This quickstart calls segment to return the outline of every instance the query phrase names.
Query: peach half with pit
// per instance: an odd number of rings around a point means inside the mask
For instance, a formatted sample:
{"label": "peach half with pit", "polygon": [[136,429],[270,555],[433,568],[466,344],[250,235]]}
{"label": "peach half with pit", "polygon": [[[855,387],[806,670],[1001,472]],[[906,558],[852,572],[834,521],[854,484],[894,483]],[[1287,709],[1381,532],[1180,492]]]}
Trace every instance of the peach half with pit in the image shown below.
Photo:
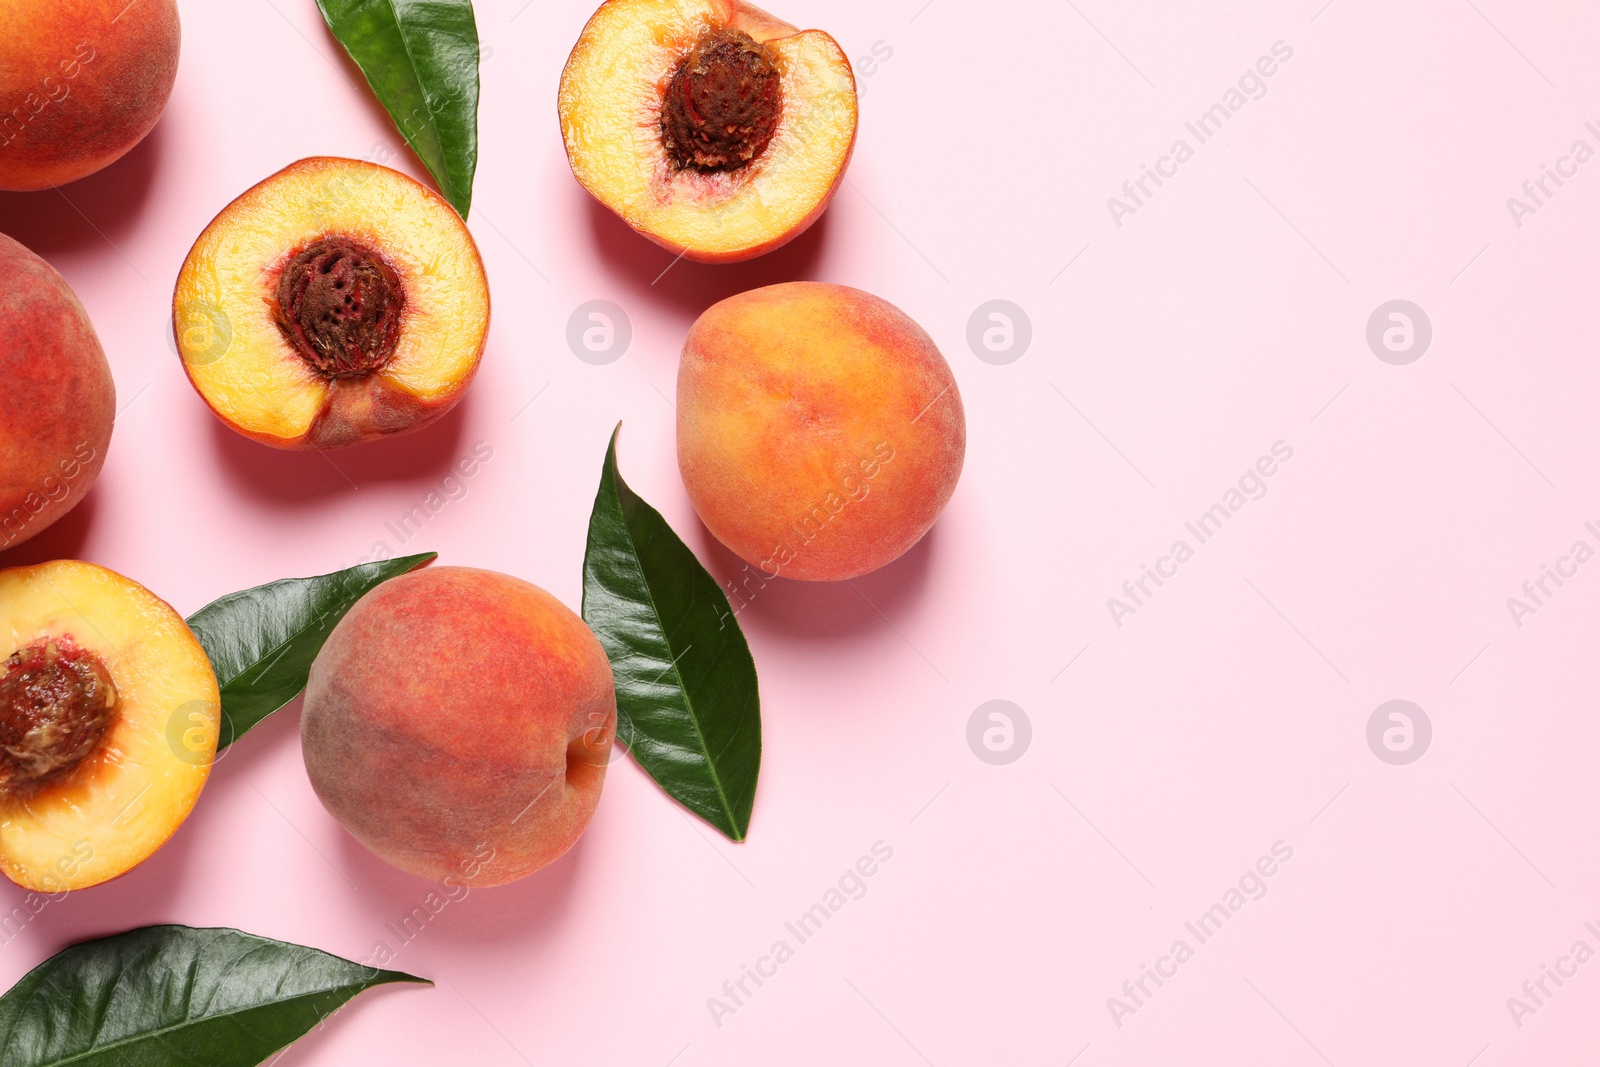
{"label": "peach half with pit", "polygon": [[339,158],[309,158],[291,165],[247,191],[221,212],[196,241],[179,273],[172,314],[179,353],[193,386],[220,420],[243,435],[276,447],[328,449],[421,429],[458,404],[477,370],[487,336],[491,308],[486,277],[475,242],[461,218],[444,199],[406,175],[376,164]]}
{"label": "peach half with pit", "polygon": [[122,875],[152,855],[187,818],[208,778],[220,733],[220,694],[209,658],[187,625],[172,608],[137,583],[98,566],[78,561],[60,561],[0,571],[0,756],[0,872],[26,889],[51,893],[88,887]]}
{"label": "peach half with pit", "polygon": [[329,813],[375,854],[400,869],[455,886],[482,887],[513,882],[557,860],[579,839],[598,804],[616,730],[616,699],[609,661],[599,641],[581,618],[544,590],[511,576],[466,567],[434,567],[393,578],[364,595],[333,630],[311,669],[302,718],[302,749],[310,781]]}
{"label": "peach half with pit", "polygon": [[884,566],[915,545],[933,525],[954,492],[965,459],[965,413],[953,374],[930,336],[903,312],[876,296],[842,285],[798,281],[760,288],[720,301],[702,314],[690,330],[680,361],[677,388],[677,448],[680,470],[691,501],[708,530],[731,551],[766,574],[813,581],[845,580]]}
{"label": "peach half with pit", "polygon": [[110,368],[87,313],[65,280],[45,261],[11,238],[0,234],[0,550],[11,548],[43,531],[77,505],[98,477],[106,456],[115,417],[115,388]]}
{"label": "peach half with pit", "polygon": [[858,118],[856,87],[849,61],[832,36],[817,30],[801,30],[739,0],[607,0],[587,23],[562,72],[557,106],[569,162],[579,184],[636,230],[671,251],[704,263],[742,261],[779,247],[804,231],[822,214],[841,181],[854,147]]}
{"label": "peach half with pit", "polygon": [[137,145],[157,123],[173,90],[179,61],[180,29],[177,0],[9,0],[0,7],[0,99],[8,110],[0,114],[0,189],[15,191],[43,190],[80,179],[111,164]]}

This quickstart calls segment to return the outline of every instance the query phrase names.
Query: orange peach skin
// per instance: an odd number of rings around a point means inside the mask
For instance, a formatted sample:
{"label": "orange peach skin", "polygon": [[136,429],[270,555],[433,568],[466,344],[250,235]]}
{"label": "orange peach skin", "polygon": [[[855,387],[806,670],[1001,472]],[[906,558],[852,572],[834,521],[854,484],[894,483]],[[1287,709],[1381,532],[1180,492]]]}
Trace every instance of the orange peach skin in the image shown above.
{"label": "orange peach skin", "polygon": [[[726,263],[747,260],[779,248],[804,232],[823,214],[837,190],[853,153],[859,124],[855,79],[848,59],[831,36],[819,30],[802,30],[742,0],[606,0],[588,23],[564,66],[558,97],[558,110],[571,170],[584,188],[641,234],[670,251],[702,263]],[[784,112],[772,141],[746,174],[703,176],[689,170],[673,173],[652,123],[659,123],[661,97],[676,62],[707,25],[741,31],[774,49],[783,72]]]}
{"label": "orange peach skin", "polygon": [[604,650],[582,619],[540,588],[503,574],[469,568],[436,567],[392,579],[363,597],[334,630],[311,670],[302,723],[303,756],[313,785],[329,812],[377,855],[403,870],[453,885],[488,886],[514,881],[558,859],[577,841],[598,804],[615,729],[616,707],[611,669]]}
{"label": "orange peach skin", "polygon": [[677,436],[680,471],[693,505],[710,532],[736,554],[765,573],[811,581],[846,580],[882,566],[902,555],[929,530],[954,492],[963,463],[966,437],[963,405],[950,369],[929,336],[900,310],[869,293],[829,283],[795,282],[761,288],[721,301],[702,314],[689,333],[679,367]]}
{"label": "orange peach skin", "polygon": [[172,92],[179,60],[181,26],[175,0],[10,0],[0,7],[0,99],[9,110],[0,117],[0,189],[19,191],[46,189],[76,180],[110,165],[138,144],[154,128]]}
{"label": "orange peach skin", "polygon": [[75,506],[94,483],[104,462],[115,416],[115,389],[110,369],[86,312],[63,278],[46,262],[12,239],[0,234],[0,551],[15,546],[44,530]]}

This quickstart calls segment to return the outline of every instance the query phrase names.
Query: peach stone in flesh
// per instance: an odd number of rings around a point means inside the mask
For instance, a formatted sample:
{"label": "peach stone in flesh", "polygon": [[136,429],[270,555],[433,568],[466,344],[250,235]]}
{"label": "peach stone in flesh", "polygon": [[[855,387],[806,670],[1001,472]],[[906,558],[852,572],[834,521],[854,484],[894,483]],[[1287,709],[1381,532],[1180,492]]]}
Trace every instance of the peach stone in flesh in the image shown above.
{"label": "peach stone in flesh", "polygon": [[78,649],[69,637],[41,638],[12,654],[0,679],[0,790],[15,792],[36,787],[70,774],[99,744],[113,721],[117,702],[117,690],[104,663],[94,653]]}
{"label": "peach stone in flesh", "polygon": [[155,853],[188,816],[208,778],[220,732],[220,693],[209,658],[180,615],[139,584],[96,565],[74,561],[58,561],[0,571],[0,706],[0,871],[17,884],[43,893],[85,888],[122,875]]}
{"label": "peach stone in flesh", "polygon": [[380,253],[354,239],[338,235],[325,237],[305,247],[284,269],[277,286],[275,312],[286,339],[315,371],[329,378],[358,377],[383,368],[394,357],[404,305],[404,292],[396,273]]}
{"label": "peach stone in flesh", "polygon": [[848,60],[833,38],[820,30],[802,30],[740,0],[607,0],[587,23],[563,70],[557,105],[569,162],[580,185],[637,231],[671,251],[701,262],[736,262],[771,251],[799,235],[822,215],[841,181],[855,144],[858,114],[855,80]]}
{"label": "peach stone in flesh", "polygon": [[665,94],[662,111],[662,138],[669,154],[680,167],[693,167],[705,171],[733,170],[748,164],[765,149],[773,136],[782,104],[781,77],[768,48],[741,31],[713,30],[703,33],[675,72]]}
{"label": "peach stone in flesh", "polygon": [[446,414],[461,399],[476,372],[486,342],[490,308],[486,275],[473,238],[456,211],[438,195],[399,171],[354,159],[315,158],[298,161],[247,191],[221,212],[199,237],[180,271],[172,310],[179,351],[191,382],[215,414],[239,433],[275,447],[329,449],[420,429]]}

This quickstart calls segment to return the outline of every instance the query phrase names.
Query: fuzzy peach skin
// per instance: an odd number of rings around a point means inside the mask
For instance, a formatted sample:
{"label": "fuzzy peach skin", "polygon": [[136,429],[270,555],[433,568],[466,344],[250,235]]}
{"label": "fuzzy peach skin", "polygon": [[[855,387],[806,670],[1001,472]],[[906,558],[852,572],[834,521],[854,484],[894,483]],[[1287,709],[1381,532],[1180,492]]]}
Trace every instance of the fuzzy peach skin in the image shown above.
{"label": "fuzzy peach skin", "polygon": [[43,531],[77,504],[95,481],[105,460],[115,416],[115,389],[110,368],[87,314],[64,279],[47,263],[11,238],[0,235],[0,552]]}
{"label": "fuzzy peach skin", "polygon": [[[802,30],[740,0],[606,0],[585,27],[563,69],[557,109],[571,169],[582,186],[637,231],[668,250],[696,261],[713,263],[746,260],[777,248],[804,232],[824,212],[843,177],[854,149],[858,120],[856,86],[849,60],[832,36],[819,30]],[[771,142],[751,163],[735,171],[711,173],[676,168],[665,150],[660,132],[663,97],[676,69],[703,30],[720,28],[743,32],[769,47],[780,72],[783,103]]]}
{"label": "fuzzy peach skin", "polygon": [[931,528],[955,489],[963,463],[966,436],[963,404],[950,368],[927,333],[901,311],[877,296],[840,285],[797,281],[756,289],[719,302],[698,317],[685,343],[678,375],[677,451],[684,484],[703,523],[726,547],[767,574],[812,581],[845,580],[881,567],[903,554]]}
{"label": "fuzzy peach skin", "polygon": [[[331,449],[417,430],[439,419],[459,402],[474,377],[486,343],[491,308],[487,279],[474,238],[456,211],[436,193],[404,174],[373,163],[330,156],[300,160],[252,187],[227,206],[200,234],[180,271],[174,293],[173,320],[179,353],[190,381],[213,412],[232,429],[259,442],[285,449]],[[405,293],[394,357],[382,368],[361,376],[330,379],[315,371],[292,347],[275,318],[277,285],[287,265],[306,247],[329,236],[354,239],[380,253],[394,271]]]}
{"label": "fuzzy peach skin", "polygon": [[138,144],[155,126],[172,92],[179,60],[181,26],[175,0],[8,0],[0,6],[0,107],[7,109],[0,116],[0,189],[19,191],[44,189],[77,180],[109,165]]}
{"label": "fuzzy peach skin", "polygon": [[580,617],[535,585],[502,574],[463,567],[435,567],[394,578],[365,595],[335,628],[311,669],[302,722],[303,753],[311,782],[331,815],[376,854],[398,868],[451,885],[492,886],[522,878],[561,857],[582,834],[598,804],[617,723],[612,672],[604,649]]}

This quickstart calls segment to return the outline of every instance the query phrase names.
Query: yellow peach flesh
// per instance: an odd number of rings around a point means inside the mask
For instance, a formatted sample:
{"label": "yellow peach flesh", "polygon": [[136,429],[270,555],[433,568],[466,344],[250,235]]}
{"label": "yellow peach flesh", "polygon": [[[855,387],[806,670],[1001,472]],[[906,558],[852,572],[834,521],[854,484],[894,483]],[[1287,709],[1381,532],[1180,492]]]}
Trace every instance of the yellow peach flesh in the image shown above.
{"label": "yellow peach flesh", "polygon": [[[637,230],[668,249],[701,261],[734,261],[768,251],[803,231],[822,212],[841,178],[854,146],[858,115],[854,80],[848,60],[832,37],[818,30],[801,31],[749,6],[720,0],[610,0],[590,19],[563,72],[559,97],[563,134],[574,174],[587,190]],[[659,126],[662,95],[677,65],[701,32],[714,26],[740,30],[768,46],[781,73],[784,103],[772,140],[754,161],[742,169],[714,174],[676,167],[663,147]]]}
{"label": "yellow peach flesh", "polygon": [[[298,162],[241,195],[202,233],[181,270],[174,298],[174,323],[187,374],[215,413],[244,434],[280,447],[333,446],[410,428],[430,413],[443,414],[470,382],[482,352],[489,321],[488,288],[482,264],[469,231],[448,204],[411,178],[377,164],[319,157]],[[380,252],[394,269],[406,294],[398,344],[388,364],[364,378],[330,381],[314,370],[286,339],[275,318],[273,295],[281,271],[300,249],[329,234],[351,237]]]}
{"label": "yellow peach flesh", "polygon": [[0,872],[26,888],[46,893],[88,887],[121,875],[153,854],[187,817],[209,775],[220,727],[220,697],[211,662],[176,611],[138,584],[90,563],[60,561],[0,572],[0,653],[6,656],[41,639],[69,636],[78,647],[96,655],[108,670],[117,694],[116,719],[96,750],[64,780],[16,795],[0,794]]}

